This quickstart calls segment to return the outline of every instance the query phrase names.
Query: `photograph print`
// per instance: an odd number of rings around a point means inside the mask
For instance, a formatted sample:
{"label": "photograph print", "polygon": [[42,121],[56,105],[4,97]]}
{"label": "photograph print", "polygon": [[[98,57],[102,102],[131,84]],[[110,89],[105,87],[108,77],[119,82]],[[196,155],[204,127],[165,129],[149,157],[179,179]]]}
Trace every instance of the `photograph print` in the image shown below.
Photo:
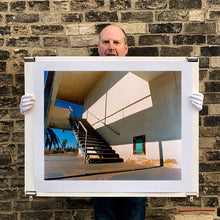
{"label": "photograph print", "polygon": [[48,181],[89,180],[110,180],[127,181],[134,180],[159,181],[173,180],[178,181],[182,179],[182,168],[181,105],[181,71],[44,71],[44,180]]}

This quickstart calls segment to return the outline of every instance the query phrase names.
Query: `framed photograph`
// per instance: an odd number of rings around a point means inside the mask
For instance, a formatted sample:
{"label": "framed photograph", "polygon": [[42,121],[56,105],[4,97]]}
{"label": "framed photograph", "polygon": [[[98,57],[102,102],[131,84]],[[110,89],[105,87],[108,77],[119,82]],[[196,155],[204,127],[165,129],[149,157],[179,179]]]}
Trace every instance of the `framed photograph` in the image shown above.
{"label": "framed photograph", "polygon": [[192,105],[189,98],[192,93],[198,91],[198,58],[182,57],[36,57],[25,59],[25,94],[32,94],[35,98],[35,103],[32,109],[25,114],[25,191],[27,195],[48,196],[178,196],[198,195],[198,112]]}

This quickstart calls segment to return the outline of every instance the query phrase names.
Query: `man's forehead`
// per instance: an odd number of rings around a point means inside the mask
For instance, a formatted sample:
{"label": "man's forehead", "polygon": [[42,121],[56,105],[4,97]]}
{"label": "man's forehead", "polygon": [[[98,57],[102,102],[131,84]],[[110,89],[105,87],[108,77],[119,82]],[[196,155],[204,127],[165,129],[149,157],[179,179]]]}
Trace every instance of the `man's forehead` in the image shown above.
{"label": "man's forehead", "polygon": [[112,36],[104,35],[100,37],[100,40],[103,41],[112,41],[110,40],[115,41],[123,41],[123,36],[114,36],[116,37]]}
{"label": "man's forehead", "polygon": [[120,28],[115,26],[109,26],[105,28],[101,31],[100,36],[101,39],[108,38],[108,39],[110,38],[114,39],[112,38],[117,39],[122,39],[124,38],[124,34]]}

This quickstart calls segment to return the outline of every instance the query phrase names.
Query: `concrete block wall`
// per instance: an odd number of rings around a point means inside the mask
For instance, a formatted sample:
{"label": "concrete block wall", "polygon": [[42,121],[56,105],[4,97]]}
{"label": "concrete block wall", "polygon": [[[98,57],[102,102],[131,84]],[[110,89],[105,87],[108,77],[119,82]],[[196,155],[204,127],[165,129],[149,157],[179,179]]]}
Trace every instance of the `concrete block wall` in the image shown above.
{"label": "concrete block wall", "polygon": [[[97,43],[99,30],[106,24],[111,23],[119,25],[128,33],[129,56],[190,56],[191,52],[200,57],[200,90],[205,96],[203,109],[200,113],[200,196],[192,202],[185,198],[148,198],[146,206],[146,219],[167,220],[186,220],[190,219],[201,220],[215,220],[220,219],[220,210],[219,206],[220,198],[220,127],[220,2],[216,0],[99,0],[87,0],[83,1],[75,0],[1,0],[0,5],[0,219],[16,219],[20,220],[27,219],[94,219],[94,215],[91,198],[35,198],[31,203],[24,195],[24,118],[19,112],[19,100],[24,91],[24,57],[29,55],[36,56],[54,56],[58,55],[77,56],[97,55]],[[214,208],[214,211],[203,211],[179,212],[179,209],[201,209]]]}

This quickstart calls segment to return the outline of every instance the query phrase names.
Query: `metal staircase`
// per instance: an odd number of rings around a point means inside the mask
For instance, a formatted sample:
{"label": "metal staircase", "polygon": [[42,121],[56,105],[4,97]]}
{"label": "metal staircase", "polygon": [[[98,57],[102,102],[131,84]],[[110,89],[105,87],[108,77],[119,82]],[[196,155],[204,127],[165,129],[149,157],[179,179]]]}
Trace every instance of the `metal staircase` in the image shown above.
{"label": "metal staircase", "polygon": [[106,163],[123,162],[123,159],[119,157],[119,156],[108,144],[92,126],[90,125],[86,119],[79,118],[71,116],[70,117],[70,122],[72,130],[78,142],[78,145],[82,152],[85,160],[85,163]]}

